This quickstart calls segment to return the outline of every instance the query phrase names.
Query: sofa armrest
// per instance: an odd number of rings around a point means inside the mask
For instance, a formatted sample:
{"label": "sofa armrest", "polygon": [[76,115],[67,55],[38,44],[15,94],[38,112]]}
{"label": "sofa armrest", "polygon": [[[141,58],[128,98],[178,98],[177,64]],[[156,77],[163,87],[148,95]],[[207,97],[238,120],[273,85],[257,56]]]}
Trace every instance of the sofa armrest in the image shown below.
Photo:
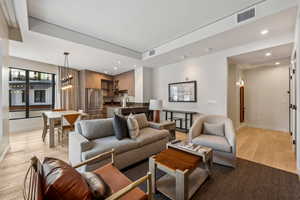
{"label": "sofa armrest", "polygon": [[155,129],[160,129],[158,130],[163,129],[163,124],[152,122],[147,122],[149,123],[149,127]]}
{"label": "sofa armrest", "polygon": [[88,151],[89,150],[93,148],[93,142],[90,141],[84,137],[80,134],[76,132],[70,132],[69,135],[69,161],[70,161],[72,165],[82,162],[81,156],[82,152]]}
{"label": "sofa armrest", "polygon": [[236,153],[236,135],[232,120],[230,119],[226,119],[225,124],[225,136],[227,140],[232,147],[233,154],[234,153]]}

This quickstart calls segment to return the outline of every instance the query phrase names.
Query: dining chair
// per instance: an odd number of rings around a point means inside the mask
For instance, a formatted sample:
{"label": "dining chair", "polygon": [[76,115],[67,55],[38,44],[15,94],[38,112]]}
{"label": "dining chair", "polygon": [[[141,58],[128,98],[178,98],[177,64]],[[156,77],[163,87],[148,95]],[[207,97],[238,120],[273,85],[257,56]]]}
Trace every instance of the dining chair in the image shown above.
{"label": "dining chair", "polygon": [[61,120],[61,125],[58,130],[59,136],[61,141],[61,145],[63,142],[63,138],[65,133],[69,134],[68,133],[75,130],[75,123],[81,119],[81,114],[79,113],[75,113],[77,114],[68,114],[62,115]]}
{"label": "dining chair", "polygon": [[[44,143],[45,141],[45,140],[47,133],[50,128],[50,126],[48,120],[48,119],[45,113],[44,112],[42,113],[43,123],[44,124],[43,126],[42,139]],[[56,121],[54,125],[54,128],[59,128],[61,125],[60,121]]]}

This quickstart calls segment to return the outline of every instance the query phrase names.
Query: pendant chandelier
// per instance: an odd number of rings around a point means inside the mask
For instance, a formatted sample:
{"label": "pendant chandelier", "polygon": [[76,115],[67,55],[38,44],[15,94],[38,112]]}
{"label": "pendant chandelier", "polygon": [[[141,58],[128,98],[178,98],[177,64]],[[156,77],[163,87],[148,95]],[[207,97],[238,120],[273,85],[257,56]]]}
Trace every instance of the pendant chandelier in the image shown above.
{"label": "pendant chandelier", "polygon": [[61,89],[64,90],[71,89],[73,87],[71,81],[73,78],[72,74],[70,72],[69,63],[68,58],[69,54],[68,52],[64,52],[65,59],[64,62],[64,66],[63,70],[61,67],[61,74],[63,74],[62,78],[61,79]]}

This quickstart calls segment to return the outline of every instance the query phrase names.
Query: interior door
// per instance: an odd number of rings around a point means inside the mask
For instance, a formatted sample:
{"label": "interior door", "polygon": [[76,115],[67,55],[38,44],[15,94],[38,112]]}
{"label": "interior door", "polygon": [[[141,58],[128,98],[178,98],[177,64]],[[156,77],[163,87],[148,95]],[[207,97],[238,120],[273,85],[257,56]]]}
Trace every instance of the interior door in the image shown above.
{"label": "interior door", "polygon": [[290,67],[290,74],[289,72],[290,80],[290,84],[289,82],[290,88],[289,92],[290,98],[290,103],[289,108],[290,118],[289,116],[290,124],[290,132],[292,136],[293,142],[293,144],[296,144],[296,140],[297,124],[297,117],[296,106],[297,98],[296,100],[297,95],[296,90],[297,92],[296,77],[296,56],[295,54],[292,58],[292,61]]}
{"label": "interior door", "polygon": [[240,121],[242,124],[245,120],[245,112],[244,97],[244,86],[241,86],[240,89]]}

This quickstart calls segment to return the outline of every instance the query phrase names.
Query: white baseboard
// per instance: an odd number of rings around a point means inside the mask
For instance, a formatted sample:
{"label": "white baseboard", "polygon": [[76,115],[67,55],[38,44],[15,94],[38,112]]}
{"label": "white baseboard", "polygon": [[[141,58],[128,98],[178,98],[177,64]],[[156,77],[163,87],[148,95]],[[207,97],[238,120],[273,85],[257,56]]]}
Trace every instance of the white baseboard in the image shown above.
{"label": "white baseboard", "polygon": [[0,154],[0,161],[1,163],[4,159],[6,155],[9,151],[10,149],[10,145],[7,145],[7,146],[3,152],[1,156]]}
{"label": "white baseboard", "polygon": [[259,128],[269,130],[279,131],[284,132],[288,132],[288,130],[282,128],[276,127],[272,127],[260,125],[248,123],[247,124],[248,127]]}
{"label": "white baseboard", "polygon": [[236,132],[237,131],[242,128],[247,126],[247,124],[246,123],[242,123],[236,128]]}

